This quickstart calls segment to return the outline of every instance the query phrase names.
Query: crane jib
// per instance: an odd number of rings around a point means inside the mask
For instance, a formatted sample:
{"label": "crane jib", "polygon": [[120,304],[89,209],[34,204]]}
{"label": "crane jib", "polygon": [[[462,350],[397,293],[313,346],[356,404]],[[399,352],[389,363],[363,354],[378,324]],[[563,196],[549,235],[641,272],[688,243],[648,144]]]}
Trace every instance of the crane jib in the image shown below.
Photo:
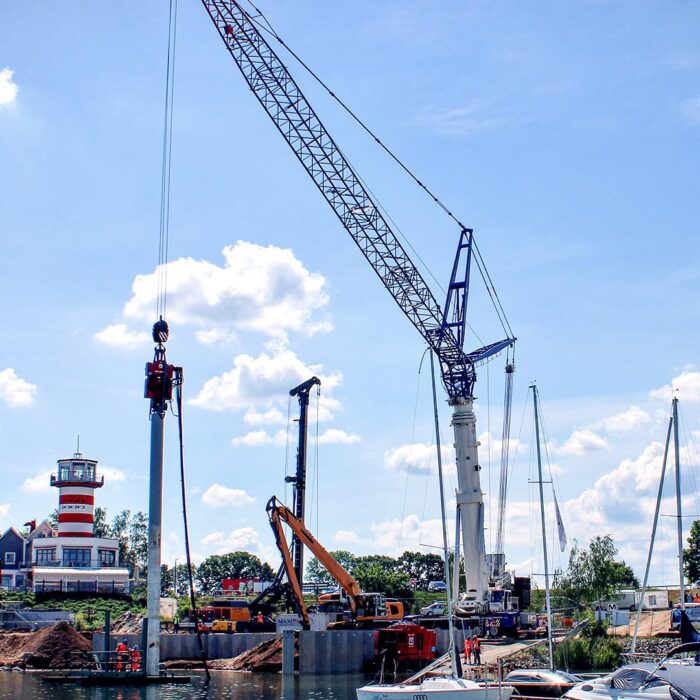
{"label": "crane jib", "polygon": [[475,379],[474,358],[478,353],[465,354],[450,325],[445,323],[443,310],[358,176],[326,129],[285,66],[259,31],[251,17],[233,0],[201,0],[204,6],[247,83],[261,104],[371,266],[400,308],[438,356],[446,389],[450,397],[471,396]]}

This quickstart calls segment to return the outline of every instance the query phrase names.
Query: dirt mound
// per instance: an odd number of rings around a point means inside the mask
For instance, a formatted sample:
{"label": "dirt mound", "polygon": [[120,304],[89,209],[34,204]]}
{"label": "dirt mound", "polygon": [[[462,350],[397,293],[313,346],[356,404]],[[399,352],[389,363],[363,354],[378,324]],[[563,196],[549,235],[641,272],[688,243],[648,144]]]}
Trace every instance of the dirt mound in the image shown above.
{"label": "dirt mound", "polygon": [[211,662],[211,667],[221,669],[242,671],[265,672],[263,671],[279,672],[282,667],[282,640],[280,636],[276,638],[262,642],[249,650],[232,659],[215,660]]}
{"label": "dirt mound", "polygon": [[115,619],[110,625],[111,633],[116,635],[125,634],[140,634],[142,630],[142,616],[129,610]]}
{"label": "dirt mound", "polygon": [[47,627],[35,632],[23,633],[9,633],[0,635],[0,665],[8,665],[42,669],[62,669],[69,668],[74,658],[74,652],[89,652],[92,646],[90,641],[66,622],[60,622],[50,627]]}

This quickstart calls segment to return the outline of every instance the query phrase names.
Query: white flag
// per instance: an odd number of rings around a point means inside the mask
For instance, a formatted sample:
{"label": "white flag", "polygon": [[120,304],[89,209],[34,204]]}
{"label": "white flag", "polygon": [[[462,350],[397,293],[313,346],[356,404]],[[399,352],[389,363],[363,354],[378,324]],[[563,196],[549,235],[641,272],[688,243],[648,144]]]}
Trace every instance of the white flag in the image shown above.
{"label": "white flag", "polygon": [[563,522],[558,504],[555,492],[554,494],[555,514],[560,547],[561,551],[563,552],[567,545],[567,538]]}

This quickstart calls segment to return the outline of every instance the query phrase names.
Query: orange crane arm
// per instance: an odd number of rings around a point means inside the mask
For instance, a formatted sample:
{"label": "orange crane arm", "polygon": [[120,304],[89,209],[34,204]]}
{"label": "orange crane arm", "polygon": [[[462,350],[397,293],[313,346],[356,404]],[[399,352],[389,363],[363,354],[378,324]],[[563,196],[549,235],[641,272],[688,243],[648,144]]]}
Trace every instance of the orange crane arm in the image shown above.
{"label": "orange crane arm", "polygon": [[282,525],[278,512],[268,508],[268,513],[275,537],[276,543],[281,554],[285,570],[296,601],[298,610],[303,620],[303,625],[304,629],[310,629],[310,620],[303,596],[300,583],[296,575],[296,573]]}
{"label": "orange crane arm", "polygon": [[[342,588],[348,596],[353,615],[355,614],[357,599],[362,596],[362,592],[357,582],[333,557],[316,539],[313,535],[305,526],[302,520],[298,519],[291,510],[282,504],[273,496],[267,504],[267,511],[278,541],[278,547],[280,547],[280,541],[278,533],[281,533],[282,541],[286,544],[280,521],[284,521],[292,530],[303,544],[307,546],[333,578]],[[286,557],[283,552],[283,559],[290,582],[292,581],[293,565],[285,544]],[[294,579],[299,587],[298,581],[294,573]]]}

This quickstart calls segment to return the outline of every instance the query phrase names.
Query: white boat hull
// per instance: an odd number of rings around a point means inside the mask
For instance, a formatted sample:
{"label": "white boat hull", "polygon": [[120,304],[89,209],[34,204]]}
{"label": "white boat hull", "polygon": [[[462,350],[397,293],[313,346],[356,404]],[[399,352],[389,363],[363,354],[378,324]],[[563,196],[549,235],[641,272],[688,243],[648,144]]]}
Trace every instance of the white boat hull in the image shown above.
{"label": "white boat hull", "polygon": [[430,700],[430,698],[439,698],[439,700],[509,700],[514,691],[512,686],[478,683],[464,679],[435,677],[426,679],[417,684],[368,685],[356,690],[357,700]]}

